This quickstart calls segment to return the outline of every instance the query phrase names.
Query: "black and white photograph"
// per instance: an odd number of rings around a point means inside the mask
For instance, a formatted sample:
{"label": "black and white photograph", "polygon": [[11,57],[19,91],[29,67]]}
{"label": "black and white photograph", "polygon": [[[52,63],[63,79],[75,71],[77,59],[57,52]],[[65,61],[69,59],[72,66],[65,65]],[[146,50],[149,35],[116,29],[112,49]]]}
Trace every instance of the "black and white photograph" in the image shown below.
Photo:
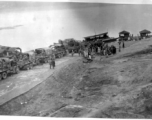
{"label": "black and white photograph", "polygon": [[152,0],[86,0],[78,1],[74,0],[52,1],[17,1],[0,1],[0,116],[8,116],[27,117],[50,118],[88,118],[121,119],[152,119]]}

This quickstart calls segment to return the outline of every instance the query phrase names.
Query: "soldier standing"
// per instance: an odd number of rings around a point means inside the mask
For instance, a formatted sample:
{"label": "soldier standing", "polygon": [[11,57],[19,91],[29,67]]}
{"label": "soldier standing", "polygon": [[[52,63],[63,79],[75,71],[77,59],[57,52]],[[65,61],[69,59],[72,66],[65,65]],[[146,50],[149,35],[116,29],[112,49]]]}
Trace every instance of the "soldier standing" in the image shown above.
{"label": "soldier standing", "polygon": [[79,56],[81,56],[82,51],[80,47],[79,52]]}
{"label": "soldier standing", "polygon": [[107,56],[108,52],[108,44],[106,42],[103,47],[104,56]]}
{"label": "soldier standing", "polygon": [[123,43],[122,47],[125,48],[125,44],[123,39]]}
{"label": "soldier standing", "polygon": [[105,53],[106,57],[108,57],[109,47],[107,43],[106,44],[105,49]]}
{"label": "soldier standing", "polygon": [[73,49],[72,52],[72,58],[74,54],[74,53]]}
{"label": "soldier standing", "polygon": [[84,56],[85,58],[88,57],[88,53],[86,49],[84,51]]}
{"label": "soldier standing", "polygon": [[69,51],[67,50],[66,49],[66,54],[69,55]]}
{"label": "soldier standing", "polygon": [[50,66],[50,70],[52,66],[54,70],[55,66],[55,55],[53,55],[55,54],[51,55],[51,57],[49,61]]}
{"label": "soldier standing", "polygon": [[119,46],[119,52],[121,52],[121,43],[120,38],[118,42]]}

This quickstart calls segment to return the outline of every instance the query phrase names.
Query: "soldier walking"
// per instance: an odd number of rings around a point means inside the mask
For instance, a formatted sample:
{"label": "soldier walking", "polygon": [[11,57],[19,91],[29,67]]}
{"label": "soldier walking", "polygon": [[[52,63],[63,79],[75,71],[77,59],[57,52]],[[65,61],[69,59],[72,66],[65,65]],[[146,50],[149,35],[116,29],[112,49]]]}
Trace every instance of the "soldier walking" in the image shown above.
{"label": "soldier walking", "polygon": [[50,67],[51,70],[52,66],[54,70],[55,66],[55,55],[53,55],[55,54],[51,55],[51,57],[49,61]]}

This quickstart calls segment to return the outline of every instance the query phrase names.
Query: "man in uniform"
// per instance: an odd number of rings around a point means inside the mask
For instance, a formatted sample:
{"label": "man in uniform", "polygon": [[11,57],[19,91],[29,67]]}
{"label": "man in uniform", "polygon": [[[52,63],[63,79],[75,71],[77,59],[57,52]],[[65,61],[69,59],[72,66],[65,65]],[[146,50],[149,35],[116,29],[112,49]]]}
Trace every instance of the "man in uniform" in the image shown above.
{"label": "man in uniform", "polygon": [[125,48],[125,44],[123,39],[122,43],[123,43],[122,47]]}
{"label": "man in uniform", "polygon": [[79,52],[79,56],[83,55],[82,54],[82,51],[80,47]]}
{"label": "man in uniform", "polygon": [[73,49],[71,55],[72,53],[72,58],[74,54],[74,51]]}
{"label": "man in uniform", "polygon": [[52,66],[54,70],[55,64],[55,56],[56,55],[52,54],[50,60],[49,59],[50,68],[50,70]]}
{"label": "man in uniform", "polygon": [[106,42],[103,47],[104,56],[106,56],[107,58],[108,52],[108,44]]}
{"label": "man in uniform", "polygon": [[119,48],[119,52],[121,52],[121,42],[120,38],[118,42]]}

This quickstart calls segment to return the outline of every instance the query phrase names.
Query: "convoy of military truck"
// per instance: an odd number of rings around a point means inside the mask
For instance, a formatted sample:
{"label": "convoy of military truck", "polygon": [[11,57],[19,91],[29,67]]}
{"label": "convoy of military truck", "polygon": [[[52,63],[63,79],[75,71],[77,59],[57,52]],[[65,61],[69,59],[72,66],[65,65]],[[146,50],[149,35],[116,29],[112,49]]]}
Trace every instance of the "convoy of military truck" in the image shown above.
{"label": "convoy of military truck", "polygon": [[54,54],[56,58],[60,58],[66,55],[66,50],[64,46],[57,46],[45,48],[37,48],[37,49],[26,52],[22,52],[22,49],[17,47],[14,47],[0,46],[0,80],[6,79],[9,75],[13,74],[17,74],[20,70],[27,70],[31,69],[35,66],[40,65],[47,63],[50,58],[51,54]]}
{"label": "convoy of military truck", "polygon": [[67,53],[71,52],[71,50],[77,52],[79,47],[80,47],[80,43],[74,40],[70,40],[67,42],[65,42],[66,44],[61,43],[52,45],[48,46],[50,47],[43,48],[39,48],[25,52],[22,52],[22,49],[18,47],[0,46],[0,80],[6,79],[9,75],[11,75],[19,73],[20,70],[27,70],[31,69],[35,66],[44,64],[48,62],[52,54],[56,55],[55,56],[55,58],[61,58],[65,56],[66,56]]}

